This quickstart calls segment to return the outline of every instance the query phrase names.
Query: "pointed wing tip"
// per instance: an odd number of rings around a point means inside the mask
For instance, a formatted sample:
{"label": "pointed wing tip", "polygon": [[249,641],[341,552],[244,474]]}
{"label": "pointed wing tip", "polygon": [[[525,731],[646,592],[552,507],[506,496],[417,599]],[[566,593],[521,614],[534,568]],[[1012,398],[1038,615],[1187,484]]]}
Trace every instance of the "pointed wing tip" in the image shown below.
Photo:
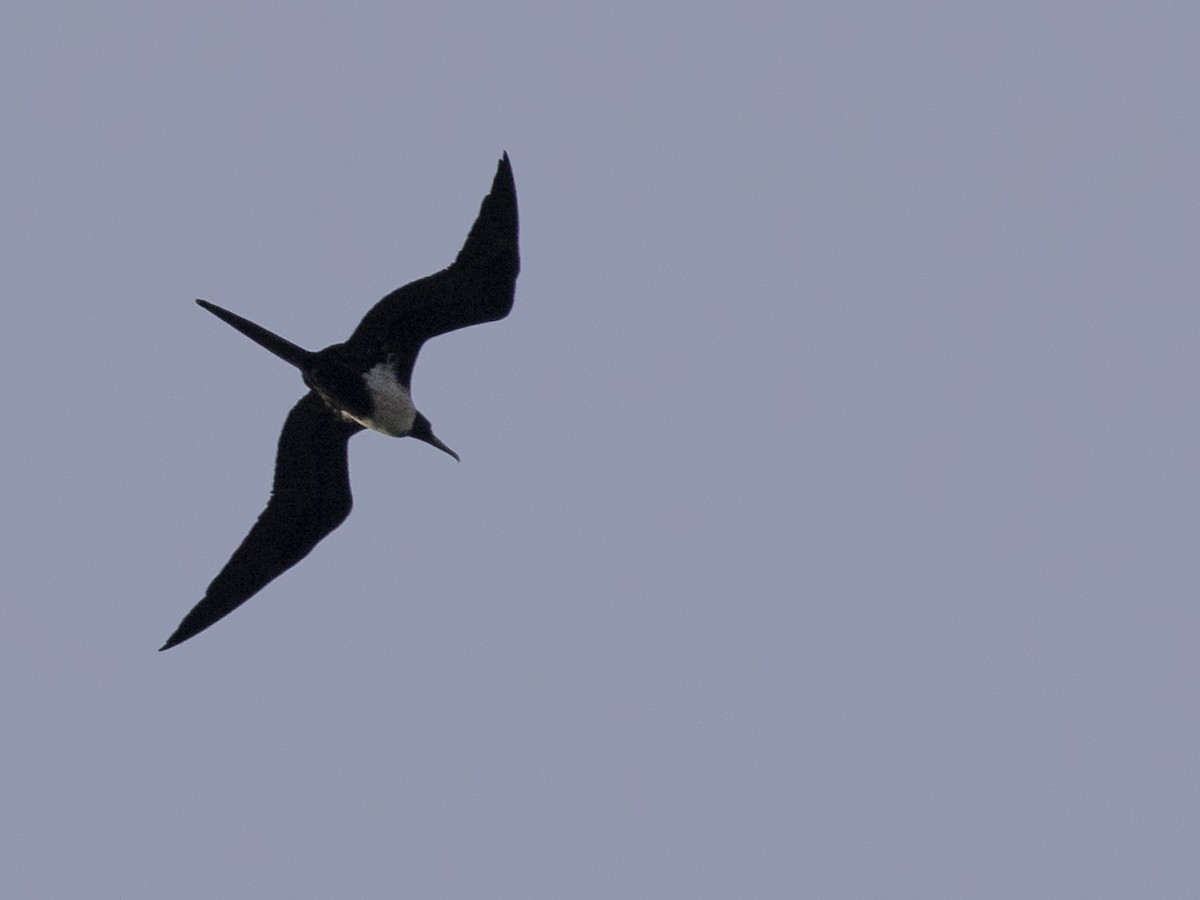
{"label": "pointed wing tip", "polygon": [[511,163],[508,154],[504,151],[500,160],[498,163],[496,175],[494,180],[498,181],[502,178],[506,179],[510,184],[514,181]]}
{"label": "pointed wing tip", "polygon": [[184,642],[207,628],[213,622],[208,622],[197,628],[194,623],[189,622],[190,612],[160,648],[158,652],[168,650]]}
{"label": "pointed wing tip", "polygon": [[222,612],[214,617],[210,614],[206,615],[196,615],[198,609],[204,604],[203,600],[186,615],[175,630],[157,652],[168,650],[189,640],[206,630],[228,614],[232,609]]}
{"label": "pointed wing tip", "polygon": [[187,613],[159,650],[161,652],[172,648],[189,640],[207,629],[226,615],[237,605],[214,615],[210,607],[212,602],[206,592],[206,596]]}
{"label": "pointed wing tip", "polygon": [[178,631],[170,637],[157,651],[160,652],[170,649],[186,639],[178,637]]}

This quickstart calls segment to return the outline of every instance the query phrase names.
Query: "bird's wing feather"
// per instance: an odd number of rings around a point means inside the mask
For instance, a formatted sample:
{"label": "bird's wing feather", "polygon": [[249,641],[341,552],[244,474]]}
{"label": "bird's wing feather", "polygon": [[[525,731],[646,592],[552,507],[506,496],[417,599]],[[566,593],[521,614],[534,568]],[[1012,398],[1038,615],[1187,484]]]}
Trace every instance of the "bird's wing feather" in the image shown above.
{"label": "bird's wing feather", "polygon": [[187,615],[162,649],[168,649],[191,637],[223,618],[310,552],[317,543],[346,520],[352,505],[348,471],[347,441],[363,426],[347,421],[328,407],[316,392],[309,392],[293,407],[284,424],[278,447],[273,488],[268,504],[239,547],[208,588],[205,596]]}
{"label": "bird's wing feather", "polygon": [[506,153],[499,162],[490,192],[482,202],[480,212],[457,258],[447,269],[408,284],[387,295],[368,312],[345,344],[370,357],[379,357],[382,350],[391,355],[400,382],[410,386],[411,372],[421,345],[427,339],[457,329],[506,317],[512,307],[519,264],[517,199],[511,167]]}

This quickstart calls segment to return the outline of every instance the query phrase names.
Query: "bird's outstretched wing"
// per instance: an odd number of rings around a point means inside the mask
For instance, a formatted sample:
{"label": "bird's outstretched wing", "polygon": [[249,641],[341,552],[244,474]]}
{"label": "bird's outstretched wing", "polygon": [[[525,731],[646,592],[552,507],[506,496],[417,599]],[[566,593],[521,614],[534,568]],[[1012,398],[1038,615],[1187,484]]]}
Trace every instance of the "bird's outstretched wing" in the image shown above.
{"label": "bird's outstretched wing", "polygon": [[347,349],[370,358],[391,357],[400,382],[410,386],[412,369],[421,346],[426,339],[457,329],[506,317],[512,307],[519,264],[517,200],[511,166],[506,153],[499,162],[490,192],[482,202],[480,212],[457,258],[447,269],[408,284],[387,295],[367,313],[346,343]]}
{"label": "bird's outstretched wing", "polygon": [[187,615],[161,649],[168,649],[191,637],[223,618],[311,551],[315,545],[344,521],[353,506],[348,474],[347,439],[363,427],[345,419],[329,408],[316,392],[309,392],[293,408],[286,419],[279,442],[272,494],[264,511],[223,569],[210,584],[205,596]]}

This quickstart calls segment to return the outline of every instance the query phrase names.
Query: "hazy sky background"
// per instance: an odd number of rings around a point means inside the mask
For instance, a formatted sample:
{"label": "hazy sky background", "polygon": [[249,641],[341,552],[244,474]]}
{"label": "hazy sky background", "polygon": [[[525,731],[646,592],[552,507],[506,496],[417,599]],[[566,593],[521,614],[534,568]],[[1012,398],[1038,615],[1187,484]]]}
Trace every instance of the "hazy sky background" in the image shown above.
{"label": "hazy sky background", "polygon": [[[1194,3],[206,3],[8,4],[0,14],[0,373],[4,394],[0,598],[0,896],[18,898],[845,898],[1186,897],[1200,884],[1199,672],[1200,12]],[[303,388],[295,372],[193,304],[209,298],[314,349],[346,338],[368,307],[391,289],[451,262],[506,149],[514,162],[524,264],[510,318],[430,342],[416,367],[414,398],[462,464],[421,443],[366,433],[350,443],[355,513],[306,560],[212,630],[165,654],[160,646],[243,537],[266,500],[279,427]]]}

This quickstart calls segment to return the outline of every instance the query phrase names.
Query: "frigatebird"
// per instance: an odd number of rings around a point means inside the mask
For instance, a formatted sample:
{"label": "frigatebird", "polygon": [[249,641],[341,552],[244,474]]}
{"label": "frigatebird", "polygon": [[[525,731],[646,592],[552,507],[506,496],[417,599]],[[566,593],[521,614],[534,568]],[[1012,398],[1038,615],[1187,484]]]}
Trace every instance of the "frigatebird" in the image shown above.
{"label": "frigatebird", "polygon": [[366,427],[393,437],[413,436],[459,459],[457,455],[433,434],[429,420],[413,406],[410,387],[412,371],[420,348],[427,339],[453,330],[503,318],[511,311],[519,268],[517,200],[509,158],[505,153],[499,162],[492,186],[460,252],[448,268],[394,290],[369,310],[347,341],[311,353],[243,317],[201,299],[196,303],[298,369],[309,390],[289,412],[279,439],[272,492],[264,511],[200,600],[159,650],[174,647],[220,620],[305,556],[348,517],[352,505],[347,456],[349,438]]}

